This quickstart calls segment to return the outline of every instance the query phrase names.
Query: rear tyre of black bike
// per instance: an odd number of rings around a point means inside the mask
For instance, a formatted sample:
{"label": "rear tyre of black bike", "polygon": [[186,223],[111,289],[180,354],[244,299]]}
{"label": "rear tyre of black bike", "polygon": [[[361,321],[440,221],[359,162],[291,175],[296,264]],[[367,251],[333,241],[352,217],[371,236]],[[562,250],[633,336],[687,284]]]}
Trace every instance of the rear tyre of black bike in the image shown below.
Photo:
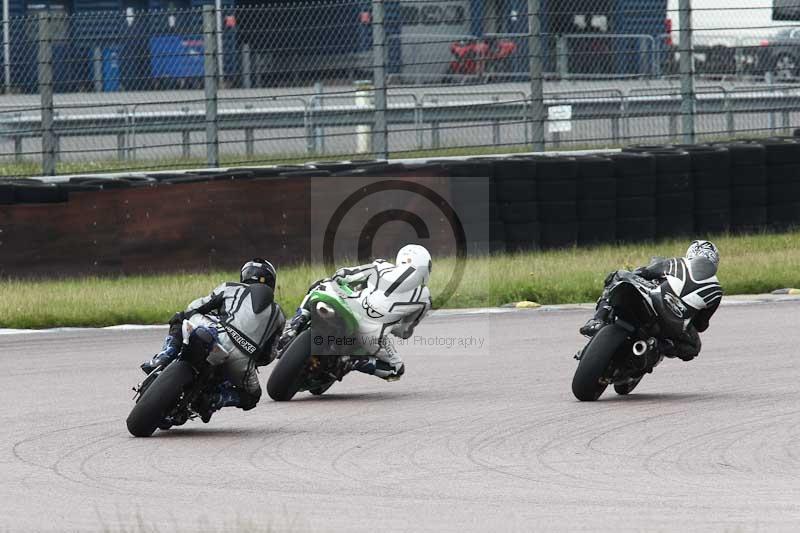
{"label": "rear tyre of black bike", "polygon": [[572,385],[573,394],[579,401],[595,401],[600,397],[607,387],[607,383],[601,381],[614,357],[627,338],[627,332],[616,324],[611,324],[604,327],[597,333],[584,350],[573,378]]}
{"label": "rear tyre of black bike", "polygon": [[128,416],[126,422],[129,432],[136,437],[150,437],[162,422],[167,414],[174,408],[185,388],[193,380],[194,372],[191,365],[183,361],[175,361],[167,366],[164,370],[144,392]]}

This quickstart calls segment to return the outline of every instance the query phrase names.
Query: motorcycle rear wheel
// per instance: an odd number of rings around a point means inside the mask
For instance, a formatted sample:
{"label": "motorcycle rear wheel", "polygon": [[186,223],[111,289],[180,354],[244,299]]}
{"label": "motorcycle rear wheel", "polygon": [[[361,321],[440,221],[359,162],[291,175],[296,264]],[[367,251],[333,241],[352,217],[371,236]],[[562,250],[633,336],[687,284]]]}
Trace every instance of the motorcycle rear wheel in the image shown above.
{"label": "motorcycle rear wheel", "polygon": [[176,404],[182,393],[185,386],[193,381],[194,375],[191,365],[183,361],[174,361],[165,368],[162,372],[144,392],[128,416],[126,422],[129,432],[136,437],[150,437],[165,417]]}
{"label": "motorcycle rear wheel", "polygon": [[303,371],[311,355],[311,329],[306,329],[298,335],[281,356],[267,381],[267,392],[274,401],[289,401],[297,393],[305,376]]}
{"label": "motorcycle rear wheel", "polygon": [[607,384],[600,381],[620,347],[627,337],[627,331],[614,324],[610,324],[598,331],[584,350],[573,378],[572,389],[574,396],[581,401],[596,401],[607,388]]}

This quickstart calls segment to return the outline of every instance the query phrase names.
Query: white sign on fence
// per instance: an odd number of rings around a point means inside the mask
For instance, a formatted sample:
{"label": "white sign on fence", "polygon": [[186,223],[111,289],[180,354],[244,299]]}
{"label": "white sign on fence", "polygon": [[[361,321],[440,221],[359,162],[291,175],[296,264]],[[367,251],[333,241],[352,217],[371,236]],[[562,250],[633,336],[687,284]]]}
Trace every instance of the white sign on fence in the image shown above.
{"label": "white sign on fence", "polygon": [[570,105],[562,105],[560,106],[552,106],[548,107],[548,131],[551,133],[571,132],[572,106]]}

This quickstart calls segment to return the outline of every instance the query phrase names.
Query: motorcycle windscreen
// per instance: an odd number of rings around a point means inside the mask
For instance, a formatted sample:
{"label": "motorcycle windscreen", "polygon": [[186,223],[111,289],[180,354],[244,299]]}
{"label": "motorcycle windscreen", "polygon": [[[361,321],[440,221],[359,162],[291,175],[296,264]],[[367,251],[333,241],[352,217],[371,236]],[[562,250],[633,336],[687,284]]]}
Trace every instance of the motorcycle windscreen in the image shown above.
{"label": "motorcycle windscreen", "polygon": [[642,325],[652,320],[653,315],[648,305],[645,300],[645,295],[641,293],[637,286],[628,282],[620,282],[611,289],[609,293],[609,303],[612,306],[617,317],[635,325]]}

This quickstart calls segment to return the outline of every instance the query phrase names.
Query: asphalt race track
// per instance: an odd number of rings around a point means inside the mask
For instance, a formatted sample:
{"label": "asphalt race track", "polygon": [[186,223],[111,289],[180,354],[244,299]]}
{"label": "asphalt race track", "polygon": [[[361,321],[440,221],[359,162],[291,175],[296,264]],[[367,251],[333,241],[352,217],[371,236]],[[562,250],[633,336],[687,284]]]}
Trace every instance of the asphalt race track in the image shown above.
{"label": "asphalt race track", "polygon": [[[145,440],[129,437],[124,421],[132,405],[130,388],[140,377],[137,363],[160,345],[164,331],[73,331],[0,336],[0,427],[0,531],[53,530],[158,531],[199,529],[261,531],[573,531],[796,531],[800,529],[800,417],[798,357],[800,301],[723,306],[704,338],[704,351],[694,363],[666,360],[630,397],[622,398],[609,389],[598,403],[575,402],[569,388],[575,363],[570,357],[583,341],[576,331],[587,310],[517,311],[500,314],[433,316],[418,329],[419,338],[400,348],[409,368],[402,382],[386,383],[368,376],[351,375],[319,399],[306,395],[282,405],[265,398],[255,411],[224,410],[205,425],[198,421]],[[446,346],[461,339],[485,340],[484,346]]]}

